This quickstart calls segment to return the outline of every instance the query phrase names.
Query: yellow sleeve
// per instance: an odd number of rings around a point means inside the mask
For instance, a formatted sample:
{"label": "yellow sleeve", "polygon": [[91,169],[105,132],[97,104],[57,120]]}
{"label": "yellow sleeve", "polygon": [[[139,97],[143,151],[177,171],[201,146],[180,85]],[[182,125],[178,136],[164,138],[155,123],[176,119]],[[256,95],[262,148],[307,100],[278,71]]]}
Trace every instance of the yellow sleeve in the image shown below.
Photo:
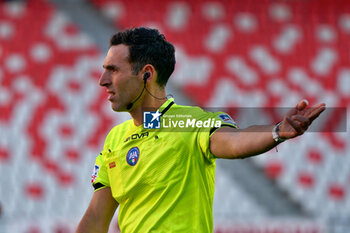
{"label": "yellow sleeve", "polygon": [[110,187],[108,175],[106,166],[105,166],[102,153],[100,153],[100,154],[96,159],[92,176],[92,180],[91,181],[95,191],[99,190],[105,187]]}
{"label": "yellow sleeve", "polygon": [[216,124],[212,127],[208,129],[202,128],[199,130],[198,141],[202,151],[208,160],[211,160],[217,158],[211,153],[210,148],[210,136],[218,129],[224,127],[229,127],[238,128],[238,127],[234,120],[227,113],[221,112],[217,112],[213,113],[207,112],[207,113],[203,119],[203,120],[208,119],[212,119],[218,124]]}

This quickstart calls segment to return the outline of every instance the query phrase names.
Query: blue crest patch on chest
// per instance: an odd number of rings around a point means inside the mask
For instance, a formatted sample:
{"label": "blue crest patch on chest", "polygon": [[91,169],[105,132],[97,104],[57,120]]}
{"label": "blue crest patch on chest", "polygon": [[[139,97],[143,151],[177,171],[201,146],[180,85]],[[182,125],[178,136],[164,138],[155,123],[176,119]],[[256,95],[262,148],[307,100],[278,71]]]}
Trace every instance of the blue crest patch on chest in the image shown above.
{"label": "blue crest patch on chest", "polygon": [[129,165],[131,166],[135,166],[137,163],[139,159],[140,153],[139,149],[138,147],[134,147],[132,148],[131,148],[128,152],[126,156],[126,160]]}

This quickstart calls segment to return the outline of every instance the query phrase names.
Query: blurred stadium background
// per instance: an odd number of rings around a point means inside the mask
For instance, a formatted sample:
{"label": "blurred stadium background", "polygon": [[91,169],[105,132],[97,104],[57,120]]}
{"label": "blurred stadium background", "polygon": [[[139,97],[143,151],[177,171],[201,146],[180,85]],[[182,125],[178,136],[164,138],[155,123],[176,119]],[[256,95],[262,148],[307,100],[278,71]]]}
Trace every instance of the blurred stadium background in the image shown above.
{"label": "blurred stadium background", "polygon": [[[28,0],[24,1],[0,1],[0,185],[0,233],[72,233],[88,205],[93,192],[90,182],[94,161],[102,147],[105,136],[112,126],[129,118],[128,114],[113,113],[106,99],[106,94],[97,82],[102,70],[102,62],[108,47],[109,37],[118,30],[135,26],[157,27],[176,46],[177,66],[168,88],[179,104],[190,104],[211,107],[292,107],[299,99],[306,98],[312,103],[325,102],[330,107],[350,108],[350,1],[346,0],[165,0],[71,0]],[[334,117],[322,121],[328,132],[307,133],[300,138],[292,140],[261,156],[237,161],[218,161],[214,207],[215,233],[265,233],[269,232],[302,233],[350,233],[350,136],[348,124],[339,128],[336,124],[349,121],[350,115],[348,109],[347,117]],[[248,125],[270,116],[257,115],[249,117]],[[117,232],[115,217],[109,232]]]}

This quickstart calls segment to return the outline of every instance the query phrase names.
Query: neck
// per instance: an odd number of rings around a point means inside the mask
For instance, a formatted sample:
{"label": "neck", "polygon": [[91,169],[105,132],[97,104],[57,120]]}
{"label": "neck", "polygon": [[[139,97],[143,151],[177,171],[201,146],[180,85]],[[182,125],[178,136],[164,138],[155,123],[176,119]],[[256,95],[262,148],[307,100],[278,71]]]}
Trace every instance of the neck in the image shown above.
{"label": "neck", "polygon": [[[129,113],[133,119],[135,125],[138,126],[143,124],[143,113],[144,109],[153,109],[155,110],[159,108],[162,104],[166,102],[167,98],[161,99],[157,99],[153,97],[145,90],[145,94],[143,95],[142,99],[139,104],[134,107]],[[148,89],[152,94],[153,95],[159,98],[162,98],[166,96],[166,93],[163,87],[162,89],[156,88],[150,88],[152,89]]]}

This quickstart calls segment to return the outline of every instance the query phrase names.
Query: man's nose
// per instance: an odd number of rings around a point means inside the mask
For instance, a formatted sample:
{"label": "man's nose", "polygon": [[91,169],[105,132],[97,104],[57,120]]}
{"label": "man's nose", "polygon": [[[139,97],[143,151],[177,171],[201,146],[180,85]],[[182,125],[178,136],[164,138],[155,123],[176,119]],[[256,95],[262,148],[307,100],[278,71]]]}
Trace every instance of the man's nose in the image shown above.
{"label": "man's nose", "polygon": [[111,84],[111,82],[110,78],[108,74],[106,74],[106,71],[104,71],[101,76],[99,80],[99,85],[102,86],[107,86]]}

